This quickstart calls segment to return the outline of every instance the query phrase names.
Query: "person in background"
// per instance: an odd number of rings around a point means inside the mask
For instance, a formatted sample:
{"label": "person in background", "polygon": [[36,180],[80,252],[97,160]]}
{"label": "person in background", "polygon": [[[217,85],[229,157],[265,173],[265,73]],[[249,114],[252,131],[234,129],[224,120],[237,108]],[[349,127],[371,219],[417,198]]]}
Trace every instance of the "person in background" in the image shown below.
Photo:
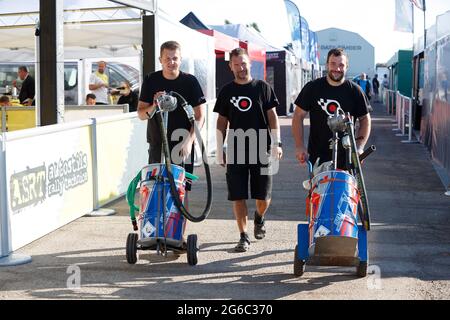
{"label": "person in background", "polygon": [[389,80],[387,74],[384,74],[382,82],[382,87],[385,89],[389,89]]}
{"label": "person in background", "polygon": [[22,84],[18,98],[21,104],[25,106],[30,106],[34,104],[35,92],[35,82],[31,75],[30,75],[26,66],[20,66],[18,69],[18,74],[19,78],[23,81]]}
{"label": "person in background", "polygon": [[139,100],[138,95],[136,92],[132,91],[130,84],[128,81],[125,81],[121,82],[121,86],[118,88],[120,96],[117,102],[117,104],[128,104],[129,106],[129,112],[132,112],[137,111],[137,107],[138,101]]}
{"label": "person in background", "polygon": [[85,104],[88,105],[96,105],[96,98],[95,94],[91,93],[87,94],[86,97]]}
{"label": "person in background", "polygon": [[106,69],[106,61],[99,61],[97,65],[98,65],[97,71],[91,74],[89,84],[89,88],[96,97],[96,105],[102,105],[109,104],[108,95],[108,90],[109,82],[108,75],[105,73]]}
{"label": "person in background", "polygon": [[360,77],[356,81],[356,82],[361,88],[366,95],[369,100],[371,100],[371,87],[370,82],[367,77],[367,74],[363,73],[361,73]]}
{"label": "person in background", "polygon": [[[292,121],[292,133],[295,143],[295,155],[301,166],[305,166],[308,159],[314,166],[318,160],[318,165],[332,160],[332,151],[330,147],[330,140],[333,135],[327,123],[328,117],[333,116],[336,108],[340,107],[345,113],[349,113],[353,118],[359,122],[359,126],[355,133],[356,145],[360,155],[362,152],[371,132],[371,119],[369,111],[369,103],[362,89],[352,81],[345,80],[345,75],[348,69],[348,57],[342,48],[335,48],[328,52],[326,63],[327,67],[327,76],[308,82],[301,91],[295,102],[296,107]],[[310,131],[307,150],[304,145],[304,126],[303,122],[309,112],[310,119]],[[337,167],[346,171],[345,156],[345,150],[339,143]]]}
{"label": "person in background", "polygon": [[11,103],[9,97],[5,95],[2,95],[0,98],[0,106],[11,106]]}
{"label": "person in background", "polygon": [[372,81],[372,85],[374,96],[374,100],[375,102],[379,102],[379,90],[380,84],[378,80],[378,74],[375,74],[373,79]]}

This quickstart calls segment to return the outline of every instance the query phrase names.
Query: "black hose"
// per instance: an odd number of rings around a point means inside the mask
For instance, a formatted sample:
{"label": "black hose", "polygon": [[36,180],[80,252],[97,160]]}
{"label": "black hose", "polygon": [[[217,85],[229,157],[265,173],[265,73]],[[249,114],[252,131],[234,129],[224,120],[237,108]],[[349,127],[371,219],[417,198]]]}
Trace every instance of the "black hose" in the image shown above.
{"label": "black hose", "polygon": [[[162,140],[162,144],[167,173],[169,182],[171,195],[177,207],[186,219],[193,222],[200,222],[207,218],[210,212],[212,201],[212,185],[210,172],[205,153],[205,148],[198,129],[194,121],[191,120],[191,125],[193,125],[197,139],[201,145],[203,165],[204,165],[207,182],[207,202],[203,213],[198,217],[191,215],[184,206],[179,196],[174,179],[171,166],[169,145],[165,131],[161,112],[157,113],[157,120],[159,123],[160,132]],[[169,93],[174,95],[181,100],[183,109],[187,104],[186,100],[179,94],[173,91]]]}

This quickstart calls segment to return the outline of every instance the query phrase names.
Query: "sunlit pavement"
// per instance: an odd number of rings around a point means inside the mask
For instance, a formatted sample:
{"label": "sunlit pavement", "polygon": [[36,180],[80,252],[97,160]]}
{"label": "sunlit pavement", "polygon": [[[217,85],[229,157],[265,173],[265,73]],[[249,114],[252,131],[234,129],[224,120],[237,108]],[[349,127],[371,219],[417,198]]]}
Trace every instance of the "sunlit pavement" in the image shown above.
{"label": "sunlit pavement", "polygon": [[[0,269],[0,299],[253,299],[448,299],[450,288],[450,197],[444,196],[444,187],[435,172],[425,147],[420,144],[402,144],[403,137],[397,137],[392,130],[392,117],[385,114],[383,105],[374,104],[373,129],[369,144],[375,144],[378,150],[364,162],[364,173],[371,212],[372,229],[369,233],[369,275],[365,278],[356,277],[355,268],[307,266],[305,274],[299,278],[293,276],[294,247],[297,241],[296,223],[305,220],[305,193],[300,184],[307,176],[306,170],[296,163],[290,129],[290,117],[281,118],[284,155],[278,175],[274,177],[273,200],[267,216],[267,237],[261,241],[253,238],[253,214],[250,215],[249,231],[252,241],[250,249],[247,253],[234,253],[233,248],[239,236],[227,196],[224,168],[212,164],[214,190],[213,209],[208,219],[201,223],[188,223],[186,234],[197,233],[200,246],[198,266],[188,266],[185,254],[178,256],[172,253],[165,257],[156,255],[156,251],[141,251],[136,265],[128,264],[125,257],[125,246],[127,235],[132,229],[125,200],[120,200],[108,206],[117,210],[117,215],[102,217],[83,217],[20,249],[17,253],[32,255],[33,262],[25,265]],[[191,197],[191,211],[198,212],[203,209],[206,190],[203,168],[195,168],[201,179],[194,187]],[[249,211],[254,212],[254,203],[249,201]]]}

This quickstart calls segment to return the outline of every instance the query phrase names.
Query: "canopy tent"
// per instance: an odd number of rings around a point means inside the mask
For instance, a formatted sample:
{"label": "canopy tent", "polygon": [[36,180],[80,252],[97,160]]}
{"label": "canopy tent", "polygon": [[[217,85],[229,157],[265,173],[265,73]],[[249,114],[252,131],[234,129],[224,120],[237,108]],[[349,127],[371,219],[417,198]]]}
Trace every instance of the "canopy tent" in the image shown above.
{"label": "canopy tent", "polygon": [[[142,24],[140,20],[135,22],[132,21],[119,23],[98,23],[82,24],[74,28],[66,24],[64,28],[64,53],[65,59],[75,59],[93,57],[116,57],[135,56],[140,54],[140,47],[142,35]],[[0,53],[2,62],[15,61],[33,61],[35,57],[35,26],[26,26],[28,27],[11,28],[9,32],[0,32]]]}
{"label": "canopy tent", "polygon": [[[140,46],[142,42],[142,29],[141,14],[139,10],[116,4],[110,1],[98,1],[94,3],[82,0],[65,0],[64,5],[64,53],[65,59],[74,59],[94,57],[119,57],[136,56],[141,53]],[[39,19],[39,0],[27,1],[27,6],[17,4],[17,1],[3,0],[0,12],[0,53],[2,62],[17,61],[33,61],[35,57],[35,45],[36,41],[35,32],[37,23]]]}

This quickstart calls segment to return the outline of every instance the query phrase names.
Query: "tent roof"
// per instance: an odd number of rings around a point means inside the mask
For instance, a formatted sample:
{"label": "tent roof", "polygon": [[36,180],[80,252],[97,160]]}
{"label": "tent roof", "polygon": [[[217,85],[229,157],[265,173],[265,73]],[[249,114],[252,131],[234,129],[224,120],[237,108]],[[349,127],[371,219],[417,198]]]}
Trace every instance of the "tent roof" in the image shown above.
{"label": "tent roof", "polygon": [[272,45],[258,32],[251,29],[242,24],[227,24],[225,25],[210,25],[211,28],[235,38],[252,43],[253,43],[266,49],[266,51],[280,51],[285,49],[279,48]]}
{"label": "tent roof", "polygon": [[[91,23],[76,25],[66,24],[64,27],[64,55],[65,59],[71,59],[84,58],[101,55],[105,57],[130,56],[134,56],[139,54],[142,34],[142,24],[140,20],[135,21],[130,21],[118,23]],[[34,60],[35,54],[35,30],[34,26],[28,26],[24,27],[18,27],[9,29],[5,32],[0,32],[0,52],[2,61],[27,61]]]}
{"label": "tent roof", "polygon": [[[135,56],[140,53],[142,40],[142,22],[139,10],[103,0],[98,1],[76,0],[64,0],[64,28],[63,32],[64,42],[64,59],[74,59],[96,57],[118,57]],[[35,50],[36,40],[35,33],[36,23],[39,19],[39,1],[33,0],[27,1],[27,5],[11,0],[1,0],[6,4],[0,8],[0,54],[2,62],[15,61],[33,61],[35,57]]]}
{"label": "tent roof", "polygon": [[214,30],[206,29],[208,30],[197,30],[200,32],[210,36],[214,37],[215,43],[215,50],[219,51],[228,52],[238,47],[239,47],[239,40],[228,35],[222,33],[218,31]]}

